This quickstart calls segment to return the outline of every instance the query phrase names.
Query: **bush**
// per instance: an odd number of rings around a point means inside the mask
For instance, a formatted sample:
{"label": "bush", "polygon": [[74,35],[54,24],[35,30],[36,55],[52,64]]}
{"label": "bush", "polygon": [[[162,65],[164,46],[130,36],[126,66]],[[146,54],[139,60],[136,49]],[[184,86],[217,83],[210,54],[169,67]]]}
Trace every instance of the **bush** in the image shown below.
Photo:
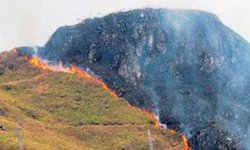
{"label": "bush", "polygon": [[76,95],[75,98],[76,101],[80,101],[81,100],[81,96],[80,95]]}
{"label": "bush", "polygon": [[4,69],[2,68],[0,68],[0,76],[4,74]]}

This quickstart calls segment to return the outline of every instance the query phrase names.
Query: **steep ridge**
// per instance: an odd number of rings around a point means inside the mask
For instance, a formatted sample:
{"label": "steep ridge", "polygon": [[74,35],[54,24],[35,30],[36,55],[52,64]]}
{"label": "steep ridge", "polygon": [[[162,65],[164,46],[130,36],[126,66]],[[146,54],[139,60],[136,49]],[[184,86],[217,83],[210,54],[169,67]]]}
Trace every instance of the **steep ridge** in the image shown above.
{"label": "steep ridge", "polygon": [[34,149],[38,150],[51,149],[61,149],[70,150],[81,149],[85,150],[98,149],[108,150],[113,149],[148,149],[148,137],[147,133],[149,129],[154,140],[153,145],[155,149],[169,149],[178,150],[183,149],[181,141],[180,135],[164,129],[158,128],[154,125],[154,120],[142,111],[138,109],[134,109],[123,99],[113,97],[106,91],[97,84],[87,78],[80,78],[73,74],[39,69],[33,66],[26,61],[24,57],[19,57],[13,52],[0,53],[0,149],[6,150],[15,149]]}
{"label": "steep ridge", "polygon": [[115,13],[100,18],[88,19],[81,23],[73,26],[67,26],[59,28],[51,37],[44,47],[32,48],[25,47],[19,48],[19,54],[36,55],[42,59],[46,59],[52,64],[57,64],[61,62],[67,66],[73,64],[84,69],[89,70],[98,76],[120,96],[124,97],[130,104],[151,110],[159,116],[161,122],[171,128],[177,129],[185,133],[191,143],[192,149],[250,149],[250,130],[249,126],[250,118],[249,82],[248,78],[250,74],[250,48],[249,43],[227,27],[214,15],[206,12],[191,10],[140,9],[131,11]]}

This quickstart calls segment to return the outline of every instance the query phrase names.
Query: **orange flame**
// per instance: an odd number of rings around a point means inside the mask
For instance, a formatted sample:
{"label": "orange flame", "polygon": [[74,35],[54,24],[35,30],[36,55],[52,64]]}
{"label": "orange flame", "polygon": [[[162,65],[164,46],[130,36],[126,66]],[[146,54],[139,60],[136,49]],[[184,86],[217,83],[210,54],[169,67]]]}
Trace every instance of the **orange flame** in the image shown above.
{"label": "orange flame", "polygon": [[161,126],[161,124],[158,119],[156,115],[149,111],[145,110],[147,116],[153,120],[154,124],[157,128],[160,128]]}
{"label": "orange flame", "polygon": [[148,110],[138,108],[138,107],[133,106],[129,104],[128,106],[131,110],[132,109],[136,111],[140,111],[145,112],[145,113],[147,116],[147,117],[151,118],[154,123],[154,125],[158,128],[162,127],[161,124],[158,119],[156,115]]}
{"label": "orange flame", "polygon": [[[30,58],[29,59],[27,55],[25,56],[24,56],[26,61],[29,61],[30,64],[34,65],[34,66],[42,69],[45,70],[59,71],[64,72],[73,73],[82,78],[88,78],[94,81],[107,91],[114,97],[118,97],[116,93],[107,86],[103,81],[96,77],[84,71],[73,65],[69,67],[66,67],[62,65],[56,66],[49,65],[49,64],[40,60],[36,57],[34,56]],[[136,110],[143,111],[145,112],[147,116],[153,120],[154,124],[157,128],[161,128],[161,124],[158,119],[156,115],[151,112],[147,110],[142,110],[136,107],[129,105],[129,107]],[[189,145],[188,141],[184,135],[182,135],[182,138],[184,146],[184,150],[192,150]],[[176,134],[176,132],[175,130],[171,130],[170,129],[171,133]],[[17,52],[16,48],[14,51]]]}
{"label": "orange flame", "polygon": [[186,139],[185,135],[181,135],[183,142],[183,149],[186,150],[192,150],[190,146],[189,145],[187,138]]}
{"label": "orange flame", "polygon": [[[104,89],[110,93],[113,97],[118,97],[118,95],[112,90],[108,87],[106,83],[103,82],[103,81],[96,77],[92,75],[87,72],[84,71],[73,65],[72,65],[69,67],[64,67],[63,65],[55,66],[49,64],[45,62],[40,60],[35,56],[34,56],[30,58],[26,55],[24,57],[26,61],[27,61],[34,66],[40,68],[44,70],[48,70],[64,72],[73,73],[82,78],[88,78],[92,80],[98,84]],[[159,122],[157,117],[151,112],[147,110],[142,110],[136,107],[129,105],[130,108],[136,109],[140,111],[144,111],[148,117],[152,119],[156,127],[160,128],[161,126],[160,122]]]}
{"label": "orange flame", "polygon": [[47,63],[38,59],[36,56],[34,56],[30,58],[29,59],[27,55],[25,57],[26,62],[27,61],[29,61],[29,63],[36,67],[40,68],[44,70],[48,70],[64,72],[73,73],[82,78],[88,78],[94,81],[107,91],[114,97],[118,97],[116,93],[112,90],[100,79],[99,78],[92,75],[84,71],[73,65],[69,67],[66,67],[61,64],[57,66],[54,66]]}
{"label": "orange flame", "polygon": [[77,76],[85,78],[89,78],[96,82],[98,84],[104,89],[110,93],[113,97],[118,97],[116,93],[107,86],[108,85],[103,82],[103,81],[96,77],[84,71],[73,65],[70,67],[70,71],[76,74]]}
{"label": "orange flame", "polygon": [[[29,62],[33,65],[42,69],[47,70],[53,70],[50,68],[50,64],[49,66],[48,64],[41,61],[36,57],[31,57],[33,58],[29,59]],[[27,55],[25,59],[28,59]]]}

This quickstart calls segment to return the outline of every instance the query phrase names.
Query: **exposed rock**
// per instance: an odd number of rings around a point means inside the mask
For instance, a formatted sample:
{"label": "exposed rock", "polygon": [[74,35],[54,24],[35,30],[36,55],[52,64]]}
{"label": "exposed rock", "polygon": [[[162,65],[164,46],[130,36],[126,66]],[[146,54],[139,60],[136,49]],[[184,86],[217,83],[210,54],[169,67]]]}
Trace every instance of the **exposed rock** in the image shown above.
{"label": "exposed rock", "polygon": [[7,116],[8,114],[6,109],[2,108],[0,108],[0,116]]}
{"label": "exposed rock", "polygon": [[76,101],[80,101],[81,100],[81,96],[80,95],[76,95],[75,98]]}
{"label": "exposed rock", "polygon": [[[250,128],[249,124],[250,120],[250,84],[249,80],[250,72],[250,46],[248,42],[223,24],[215,15],[200,11],[188,10],[142,9],[108,15],[101,18],[88,19],[82,23],[72,26],[61,27],[51,37],[44,47],[39,48],[38,53],[39,57],[54,62],[62,61],[65,64],[74,64],[83,68],[88,68],[97,75],[121,96],[127,99],[131,104],[148,109],[159,115],[161,122],[169,127],[177,129],[186,133],[193,142],[193,149],[205,149],[211,145],[208,141],[213,141],[221,145],[217,149],[234,148],[233,144],[226,142],[229,137],[232,141],[240,139],[241,146],[245,146],[244,148],[249,149],[250,138],[248,134]],[[31,54],[35,52],[30,49],[20,48],[20,54],[28,53]],[[215,120],[218,126],[210,127],[210,120]],[[222,131],[223,128],[222,136],[214,136],[214,133]],[[198,144],[194,141],[198,141],[202,144]],[[205,136],[200,135],[204,132]]]}
{"label": "exposed rock", "polygon": [[5,131],[6,131],[6,127],[2,125],[0,125],[0,130]]}

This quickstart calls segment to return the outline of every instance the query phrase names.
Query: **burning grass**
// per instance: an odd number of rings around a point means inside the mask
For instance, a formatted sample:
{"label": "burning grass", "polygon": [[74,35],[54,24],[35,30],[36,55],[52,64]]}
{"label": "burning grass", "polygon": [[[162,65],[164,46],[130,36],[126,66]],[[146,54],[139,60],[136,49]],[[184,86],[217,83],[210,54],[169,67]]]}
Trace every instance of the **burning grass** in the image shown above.
{"label": "burning grass", "polygon": [[[69,67],[65,67],[62,65],[58,65],[56,66],[50,65],[47,63],[38,59],[36,56],[29,58],[26,56],[25,55],[25,60],[29,62],[36,67],[40,68],[44,70],[49,70],[59,72],[64,72],[76,74],[78,77],[91,79],[93,81],[99,85],[105,90],[109,93],[114,97],[116,98],[118,97],[116,93],[107,86],[102,80],[95,76],[84,71],[73,65],[72,65]],[[161,124],[156,116],[151,112],[146,110],[142,110],[138,108],[128,105],[128,106],[134,110],[140,111],[145,113],[148,118],[151,118],[151,122],[158,128],[162,128]],[[182,135],[183,145],[183,149],[186,150],[191,150],[188,141],[184,135]],[[92,124],[97,125],[99,124],[98,121],[93,121],[95,120],[91,121],[87,124]],[[82,122],[78,122],[74,124],[77,125],[83,125],[83,123]],[[111,124],[109,123],[103,123],[106,124]],[[116,124],[120,124],[118,123],[113,123]]]}
{"label": "burning grass", "polygon": [[[110,93],[113,97],[117,98],[118,97],[116,93],[107,86],[102,80],[97,77],[86,72],[73,65],[72,65],[69,67],[64,67],[63,65],[55,66],[50,65],[47,63],[40,60],[35,56],[29,58],[26,56],[25,55],[25,60],[30,62],[30,63],[36,67],[46,70],[50,70],[60,72],[64,72],[73,73],[82,78],[88,78],[90,79],[99,85],[105,90]],[[156,115],[149,111],[140,109],[139,108],[128,105],[128,106],[134,110],[138,111],[142,111],[145,112],[146,116],[149,118],[151,118],[151,122],[158,128],[160,128],[162,127]],[[191,148],[189,145],[188,141],[184,135],[181,135],[183,143],[183,149],[186,150],[191,150]],[[98,124],[98,122],[93,121],[89,123],[92,124]],[[77,124],[82,125],[81,121]]]}
{"label": "burning grass", "polygon": [[[5,73],[0,78],[0,103],[1,109],[5,110],[7,115],[0,117],[0,124],[6,128],[6,131],[0,131],[0,147],[4,149],[18,149],[20,145],[20,139],[24,142],[25,148],[30,149],[110,149],[119,149],[123,148],[132,149],[148,149],[147,136],[147,129],[150,129],[155,140],[154,145],[155,149],[182,149],[182,145],[178,136],[170,134],[168,131],[158,128],[151,123],[155,121],[144,112],[137,109],[133,109],[126,100],[113,96],[107,91],[102,89],[100,85],[87,78],[77,78],[73,73],[53,72],[46,70],[42,70],[30,65],[25,62],[24,58],[18,58],[14,55],[8,54],[8,59],[0,59],[0,64],[4,63],[7,66],[12,64],[13,69],[5,68]],[[5,90],[6,85],[12,88],[9,90]]]}
{"label": "burning grass", "polygon": [[182,137],[183,145],[184,150],[191,150],[191,146],[190,148],[187,138],[186,139],[185,135],[180,136]]}
{"label": "burning grass", "polygon": [[73,65],[69,66],[71,67],[66,67],[61,64],[62,65],[55,65],[57,66],[50,65],[47,63],[38,59],[36,56],[34,56],[30,58],[29,59],[27,55],[25,56],[25,60],[29,62],[36,67],[46,70],[49,70],[58,72],[62,72],[73,73],[77,75],[79,77],[84,78],[88,78],[90,79],[101,86],[102,88],[108,92],[114,97],[118,97],[116,93],[107,86],[102,80],[95,76]]}
{"label": "burning grass", "polygon": [[[116,93],[107,86],[102,80],[97,77],[96,76],[84,71],[85,70],[80,69],[77,67],[73,65],[72,65],[69,67],[65,67],[62,65],[56,66],[50,65],[47,63],[38,59],[36,56],[34,56],[30,58],[27,57],[29,56],[25,56],[25,60],[29,62],[36,67],[46,70],[49,70],[59,72],[64,72],[76,74],[78,77],[91,79],[93,81],[99,85],[105,90],[110,93],[113,97],[117,98],[118,97]],[[160,128],[161,126],[160,121],[159,123],[158,119],[152,112],[145,110],[138,109],[140,111],[144,111],[149,118],[151,118],[151,119],[153,123],[156,127]],[[130,108],[137,109],[136,107],[129,105]]]}

